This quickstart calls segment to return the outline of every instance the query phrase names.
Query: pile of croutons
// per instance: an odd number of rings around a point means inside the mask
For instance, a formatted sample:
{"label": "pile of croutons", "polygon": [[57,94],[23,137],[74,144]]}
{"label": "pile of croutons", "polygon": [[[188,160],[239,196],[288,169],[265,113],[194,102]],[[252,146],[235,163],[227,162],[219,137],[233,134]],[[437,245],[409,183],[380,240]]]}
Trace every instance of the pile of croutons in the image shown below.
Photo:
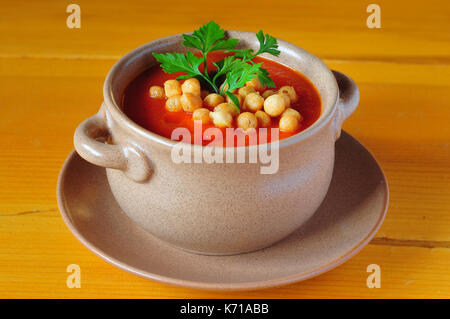
{"label": "pile of croutons", "polygon": [[294,132],[299,128],[302,117],[298,111],[289,106],[298,100],[297,94],[292,86],[283,86],[276,91],[271,89],[265,90],[256,76],[244,86],[233,92],[240,104],[239,109],[228,96],[210,92],[206,90],[201,90],[200,82],[194,78],[187,79],[182,84],[177,79],[164,81],[164,88],[160,86],[150,86],[149,94],[151,98],[160,99],[166,99],[165,106],[169,112],[179,112],[184,111],[192,114],[192,118],[205,124],[211,123],[220,128],[236,126],[244,130],[255,129],[259,127],[270,127],[274,118],[279,118],[279,129],[288,132]]}

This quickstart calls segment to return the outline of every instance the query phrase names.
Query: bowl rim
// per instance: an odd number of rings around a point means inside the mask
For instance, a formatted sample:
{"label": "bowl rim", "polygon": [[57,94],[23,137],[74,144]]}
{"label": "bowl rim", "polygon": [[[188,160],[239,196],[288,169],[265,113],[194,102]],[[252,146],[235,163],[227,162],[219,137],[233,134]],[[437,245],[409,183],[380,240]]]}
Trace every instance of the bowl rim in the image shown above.
{"label": "bowl rim", "polygon": [[[104,103],[111,116],[119,126],[144,138],[157,143],[162,146],[171,148],[180,142],[195,149],[214,148],[242,150],[247,151],[264,145],[270,149],[276,149],[299,143],[316,134],[324,128],[334,116],[336,112],[339,99],[339,91],[336,79],[331,71],[322,60],[309,52],[297,46],[279,38],[277,38],[280,50],[290,51],[305,56],[311,61],[319,66],[324,74],[324,80],[331,84],[332,91],[328,93],[331,97],[327,106],[323,106],[323,99],[319,91],[319,96],[321,100],[322,112],[318,119],[308,128],[298,133],[287,138],[262,144],[242,146],[205,146],[175,141],[150,131],[139,125],[129,118],[121,109],[118,102],[114,98],[112,88],[112,84],[114,79],[128,63],[136,59],[142,58],[145,53],[154,51],[160,47],[176,43],[182,39],[182,35],[187,33],[180,33],[151,41],[140,46],[129,52],[118,60],[110,70],[107,75],[103,87]],[[241,39],[238,35],[256,36],[253,32],[233,30],[226,30],[226,35]],[[268,59],[301,72],[295,68],[274,59]],[[305,75],[313,84],[315,83]]]}

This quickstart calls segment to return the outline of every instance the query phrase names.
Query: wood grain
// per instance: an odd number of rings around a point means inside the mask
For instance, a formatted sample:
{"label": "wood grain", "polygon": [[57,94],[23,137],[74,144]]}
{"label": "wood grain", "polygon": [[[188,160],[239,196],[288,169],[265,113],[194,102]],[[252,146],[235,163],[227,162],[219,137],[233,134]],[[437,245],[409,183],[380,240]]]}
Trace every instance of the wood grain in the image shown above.
{"label": "wood grain", "polygon": [[360,0],[332,2],[324,0],[309,1],[285,0],[278,2],[263,0],[256,4],[252,1],[228,0],[224,10],[219,2],[215,4],[208,0],[176,1],[118,1],[80,0],[76,2],[82,9],[83,18],[81,29],[68,29],[65,24],[67,3],[63,1],[30,1],[5,2],[2,6],[2,19],[0,23],[0,34],[3,38],[0,53],[4,56],[41,56],[63,57],[67,56],[86,57],[117,57],[146,42],[176,33],[191,31],[209,20],[214,20],[227,29],[236,30],[257,31],[262,28],[271,34],[305,48],[315,54],[325,58],[404,61],[408,60],[424,62],[449,61],[450,53],[450,8],[447,2],[436,0],[423,1],[415,0],[390,1],[386,0],[376,1],[382,9],[382,29],[369,30],[366,25],[368,3]]}
{"label": "wood grain", "polygon": [[[369,245],[363,251],[343,265],[332,271],[307,281],[283,287],[258,291],[236,292],[213,292],[174,287],[149,281],[127,273],[108,264],[90,252],[75,239],[66,228],[57,211],[44,211],[26,215],[13,215],[2,219],[0,237],[2,243],[0,265],[0,297],[63,298],[93,298],[97,297],[118,298],[318,298],[349,298],[353,297],[368,298],[414,298],[425,297],[446,298],[450,297],[450,279],[442,275],[447,273],[450,266],[450,250],[445,248],[395,247],[387,245]],[[381,289],[369,289],[366,285],[366,266],[373,263],[379,264],[382,272]],[[74,262],[81,267],[82,280],[80,289],[68,289],[65,283],[67,274],[66,267]],[[9,246],[4,246],[5,240]],[[7,224],[2,222],[7,219]]]}
{"label": "wood grain", "polygon": [[[0,63],[0,98],[2,115],[0,119],[0,298],[72,297],[203,298],[212,297],[272,298],[357,297],[450,297],[450,97],[450,3],[435,1],[378,1],[382,9],[382,30],[368,30],[365,25],[365,1],[347,1],[334,4],[323,1],[306,2],[287,0],[277,3],[265,2],[257,6],[232,0],[233,15],[219,9],[215,3],[198,1],[192,6],[179,2],[169,7],[164,2],[132,1],[123,2],[78,1],[82,9],[82,29],[70,30],[65,27],[65,3],[59,1],[31,2],[18,1],[2,4]],[[205,17],[216,20],[226,28],[257,31],[257,26],[263,26],[264,30],[307,49],[323,58],[330,68],[344,72],[355,79],[361,89],[361,104],[343,127],[371,150],[385,171],[390,185],[391,200],[387,218],[374,240],[359,254],[337,269],[306,282],[269,290],[234,293],[216,293],[173,287],[144,280],[117,269],[93,255],[70,234],[59,215],[55,197],[56,180],[63,161],[72,149],[73,132],[78,123],[98,110],[102,99],[102,86],[105,75],[119,57],[140,44],[170,34],[189,31],[206,21]],[[380,264],[382,271],[382,289],[369,289],[366,285],[366,266],[372,263]],[[66,266],[72,263],[80,264],[82,271],[82,289],[66,288]]]}

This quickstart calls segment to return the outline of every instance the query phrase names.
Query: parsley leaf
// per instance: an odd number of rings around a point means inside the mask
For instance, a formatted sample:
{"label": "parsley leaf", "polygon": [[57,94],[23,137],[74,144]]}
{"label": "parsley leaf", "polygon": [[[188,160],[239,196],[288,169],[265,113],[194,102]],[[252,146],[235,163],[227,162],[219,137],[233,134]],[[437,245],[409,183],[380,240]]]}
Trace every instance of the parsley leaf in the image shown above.
{"label": "parsley leaf", "polygon": [[241,67],[241,63],[246,63],[239,59],[237,59],[233,56],[228,56],[222,60],[215,62],[211,63],[217,68],[217,71],[213,79],[213,82],[215,82],[217,78],[229,72],[235,68]]}
{"label": "parsley leaf", "polygon": [[213,21],[209,22],[193,32],[192,35],[183,34],[183,45],[186,47],[197,49],[201,51],[204,56],[209,52],[213,51],[234,49],[239,41],[238,39],[224,39],[225,35],[225,31],[216,23]]}
{"label": "parsley leaf", "polygon": [[234,52],[236,57],[243,59],[244,61],[248,61],[252,59],[254,57],[253,54],[254,51],[251,49],[241,49],[239,50],[230,50],[227,52]]}
{"label": "parsley leaf", "polygon": [[[275,83],[271,79],[267,70],[261,67],[263,63],[255,63],[251,60],[260,54],[267,53],[276,56],[280,54],[276,38],[266,34],[261,30],[256,34],[259,44],[259,48],[256,53],[251,49],[245,49],[235,50],[238,39],[225,38],[225,32],[215,21],[210,21],[191,34],[183,34],[183,45],[188,48],[200,50],[202,57],[195,56],[192,52],[182,53],[153,53],[154,56],[166,73],[184,72],[185,74],[178,77],[177,80],[195,77],[204,79],[216,93],[223,95],[227,95],[239,110],[239,101],[235,95],[231,93],[234,90],[243,87],[246,83],[257,76],[263,87],[275,87]],[[234,55],[226,57],[222,60],[211,64],[217,68],[212,80],[207,69],[207,53],[218,50],[224,50],[228,53],[233,52]],[[198,67],[203,63],[204,67],[203,74]],[[216,82],[220,79],[225,79],[221,86]]]}
{"label": "parsley leaf", "polygon": [[278,49],[278,44],[276,38],[268,34],[264,34],[261,29],[256,35],[260,45],[259,49],[256,53],[251,49],[229,50],[227,52],[234,52],[236,57],[242,58],[245,62],[246,61],[252,62],[250,61],[255,57],[263,53],[268,53],[275,56],[279,56],[280,52]]}
{"label": "parsley leaf", "polygon": [[200,50],[203,58],[202,61],[204,65],[204,74],[202,77],[212,86],[215,91],[218,91],[217,87],[215,86],[214,81],[211,81],[207,68],[207,54],[212,51],[223,50],[229,50],[235,48],[239,40],[237,39],[224,39],[225,35],[225,31],[216,23],[214,21],[210,21],[193,32],[192,35],[183,34],[183,44],[185,47],[192,48]]}
{"label": "parsley leaf", "polygon": [[234,49],[236,46],[239,40],[237,39],[230,38],[225,40],[220,40],[216,42],[216,44],[209,50],[212,51],[223,50],[227,50]]}
{"label": "parsley leaf", "polygon": [[260,67],[257,73],[257,76],[260,82],[263,87],[275,88],[276,87],[274,82],[273,81],[271,77],[270,79],[269,72],[265,69]]}
{"label": "parsley leaf", "polygon": [[182,35],[183,39],[183,46],[190,48],[201,50],[202,50],[202,40],[194,36],[184,34]]}
{"label": "parsley leaf", "polygon": [[256,54],[255,56],[264,53],[268,53],[272,55],[277,56],[281,53],[278,49],[277,39],[273,37],[268,34],[264,34],[262,30],[260,30],[256,35],[257,38],[260,44],[260,48]]}
{"label": "parsley leaf", "polygon": [[165,73],[169,73],[184,72],[193,77],[202,74],[199,70],[199,66],[203,61],[203,59],[196,56],[191,52],[187,52],[186,54],[180,53],[167,53],[163,54],[159,53],[153,53],[153,55],[157,61],[161,63],[161,66]]}
{"label": "parsley leaf", "polygon": [[213,21],[209,22],[193,32],[193,36],[194,36],[200,39],[202,44],[202,51],[207,52],[211,49],[212,45],[217,41],[224,38],[225,32],[218,24]]}
{"label": "parsley leaf", "polygon": [[230,92],[231,91],[226,91],[225,93],[232,101],[234,105],[235,103],[235,105],[239,112],[240,114],[240,104],[239,100],[236,95]]}
{"label": "parsley leaf", "polygon": [[228,84],[227,89],[230,92],[236,89],[243,87],[245,83],[256,77],[257,70],[261,67],[262,63],[254,64],[253,65],[246,63],[241,63],[240,65],[232,70],[226,74],[226,78],[225,83]]}

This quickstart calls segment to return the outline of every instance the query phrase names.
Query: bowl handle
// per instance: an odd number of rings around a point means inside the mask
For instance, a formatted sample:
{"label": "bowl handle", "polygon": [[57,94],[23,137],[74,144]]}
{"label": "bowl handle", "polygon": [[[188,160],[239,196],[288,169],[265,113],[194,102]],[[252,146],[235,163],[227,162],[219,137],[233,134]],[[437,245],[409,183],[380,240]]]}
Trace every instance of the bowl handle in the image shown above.
{"label": "bowl handle", "polygon": [[124,145],[110,144],[103,142],[109,135],[106,119],[103,106],[98,113],[82,122],[77,128],[74,135],[74,145],[78,154],[87,161],[95,165],[103,167],[121,170],[131,179],[137,182],[143,182],[147,180],[151,173],[147,158],[142,151],[131,145]]}
{"label": "bowl handle", "polygon": [[336,132],[336,140],[339,138],[343,122],[354,112],[358,105],[360,96],[358,88],[356,84],[351,78],[344,74],[337,71],[332,70],[337,82],[339,90],[339,96],[338,107],[334,121],[334,125]]}

